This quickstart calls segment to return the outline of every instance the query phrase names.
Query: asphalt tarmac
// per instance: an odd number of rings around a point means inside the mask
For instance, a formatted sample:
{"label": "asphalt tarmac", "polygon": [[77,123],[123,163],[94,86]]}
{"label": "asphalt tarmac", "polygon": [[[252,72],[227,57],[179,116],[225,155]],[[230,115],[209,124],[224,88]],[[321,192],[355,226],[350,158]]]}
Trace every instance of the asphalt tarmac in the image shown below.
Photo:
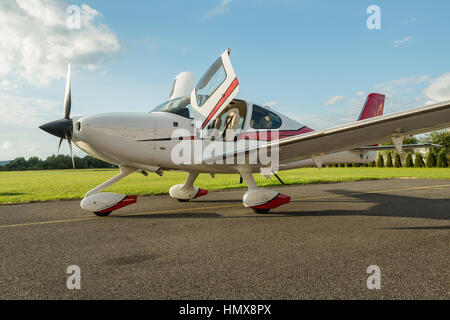
{"label": "asphalt tarmac", "polygon": [[[180,203],[165,196],[140,197],[137,204],[122,209],[105,218],[99,218],[81,209],[78,201],[66,201],[0,206],[0,299],[371,299],[450,299],[450,180],[382,180],[372,181],[278,187],[273,188],[291,196],[292,202],[266,214],[256,214],[241,205],[245,190],[217,191],[188,203]],[[70,265],[79,265],[81,272],[81,289],[69,290],[66,285]],[[368,289],[366,282],[371,275],[366,271],[371,264],[380,267],[381,289]]]}

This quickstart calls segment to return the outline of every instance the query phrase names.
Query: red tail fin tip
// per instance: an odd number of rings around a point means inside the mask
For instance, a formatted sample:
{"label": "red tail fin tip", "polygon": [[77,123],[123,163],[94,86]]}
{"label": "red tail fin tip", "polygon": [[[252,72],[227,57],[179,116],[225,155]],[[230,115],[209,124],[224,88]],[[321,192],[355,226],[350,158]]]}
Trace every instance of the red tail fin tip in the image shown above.
{"label": "red tail fin tip", "polygon": [[383,115],[384,106],[385,100],[385,95],[380,94],[376,93],[372,93],[368,95],[368,96],[358,119],[358,121],[361,120],[367,119],[378,116]]}

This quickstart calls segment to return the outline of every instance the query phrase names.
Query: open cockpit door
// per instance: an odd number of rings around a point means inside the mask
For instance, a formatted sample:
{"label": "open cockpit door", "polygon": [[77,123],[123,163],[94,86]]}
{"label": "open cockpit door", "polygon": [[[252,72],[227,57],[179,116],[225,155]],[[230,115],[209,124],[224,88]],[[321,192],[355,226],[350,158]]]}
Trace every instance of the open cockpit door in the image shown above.
{"label": "open cockpit door", "polygon": [[230,59],[230,49],[228,49],[216,60],[200,80],[191,94],[191,104],[193,108],[206,118],[202,125],[202,129],[221,112],[233,99],[237,95],[239,87],[239,83],[232,66]]}

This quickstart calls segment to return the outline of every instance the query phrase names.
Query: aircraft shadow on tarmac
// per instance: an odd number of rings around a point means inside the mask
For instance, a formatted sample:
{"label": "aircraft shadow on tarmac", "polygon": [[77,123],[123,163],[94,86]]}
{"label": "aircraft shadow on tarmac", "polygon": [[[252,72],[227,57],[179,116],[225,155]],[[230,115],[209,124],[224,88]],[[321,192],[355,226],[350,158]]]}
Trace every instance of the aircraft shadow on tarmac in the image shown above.
{"label": "aircraft shadow on tarmac", "polygon": [[[345,210],[303,211],[296,211],[276,212],[279,214],[290,216],[369,216],[388,217],[413,218],[443,220],[450,220],[450,199],[430,199],[379,193],[357,193],[344,190],[330,190],[331,193],[348,198],[346,199],[340,198],[321,199],[304,201],[304,200],[292,201],[298,203],[300,208],[302,202],[321,202],[326,201],[331,203],[340,202],[356,203],[359,202],[367,202],[374,205],[364,210]],[[450,229],[450,226],[440,226],[436,227],[421,227],[393,228],[396,229],[434,229],[441,230]],[[347,199],[353,197],[353,200]]]}
{"label": "aircraft shadow on tarmac", "polygon": [[242,199],[229,199],[221,200],[223,199],[211,200],[205,200],[201,199],[203,200],[195,200],[196,203],[234,203],[242,203]]}
{"label": "aircraft shadow on tarmac", "polygon": [[[260,215],[251,213],[244,216],[225,216],[218,213],[208,212],[189,212],[188,207],[185,212],[158,214],[153,214],[131,215],[118,216],[118,218],[177,219],[203,219],[220,218],[224,219],[231,218],[253,218],[294,217],[317,216],[368,216],[389,217],[412,218],[443,220],[450,220],[450,199],[430,199],[379,193],[357,193],[345,190],[336,189],[328,191],[341,197],[334,198],[311,200],[293,200],[289,211],[275,211],[269,214]],[[353,209],[349,210],[341,209],[331,210],[301,211],[302,203],[311,202],[321,203],[326,202],[330,203],[330,207],[337,202],[341,203],[346,202],[354,204],[365,202],[374,204],[368,208],[363,210]],[[391,229],[406,230],[419,230],[423,229],[444,230],[450,229],[450,226],[431,226],[429,227],[400,227]],[[220,200],[211,202],[225,202],[232,203],[239,202],[242,200]],[[206,209],[210,211],[211,207]],[[231,211],[236,208],[230,208]],[[297,208],[301,210],[296,211]]]}
{"label": "aircraft shadow on tarmac", "polygon": [[128,215],[124,215],[120,216],[116,215],[115,218],[122,218],[143,219],[194,219],[192,218],[199,219],[221,218],[225,217],[217,213],[194,212],[189,212],[187,209],[187,212],[175,213],[148,214]]}

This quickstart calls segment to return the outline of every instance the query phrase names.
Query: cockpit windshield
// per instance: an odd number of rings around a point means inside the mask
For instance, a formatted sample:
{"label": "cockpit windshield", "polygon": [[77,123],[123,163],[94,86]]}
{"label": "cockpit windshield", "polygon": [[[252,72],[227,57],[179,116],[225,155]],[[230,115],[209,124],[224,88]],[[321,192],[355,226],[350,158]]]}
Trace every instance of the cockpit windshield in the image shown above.
{"label": "cockpit windshield", "polygon": [[182,97],[170,100],[158,106],[151,111],[151,113],[154,112],[166,112],[176,114],[186,118],[194,118],[194,115],[192,107],[190,103],[190,98],[191,97],[187,96],[186,97]]}

